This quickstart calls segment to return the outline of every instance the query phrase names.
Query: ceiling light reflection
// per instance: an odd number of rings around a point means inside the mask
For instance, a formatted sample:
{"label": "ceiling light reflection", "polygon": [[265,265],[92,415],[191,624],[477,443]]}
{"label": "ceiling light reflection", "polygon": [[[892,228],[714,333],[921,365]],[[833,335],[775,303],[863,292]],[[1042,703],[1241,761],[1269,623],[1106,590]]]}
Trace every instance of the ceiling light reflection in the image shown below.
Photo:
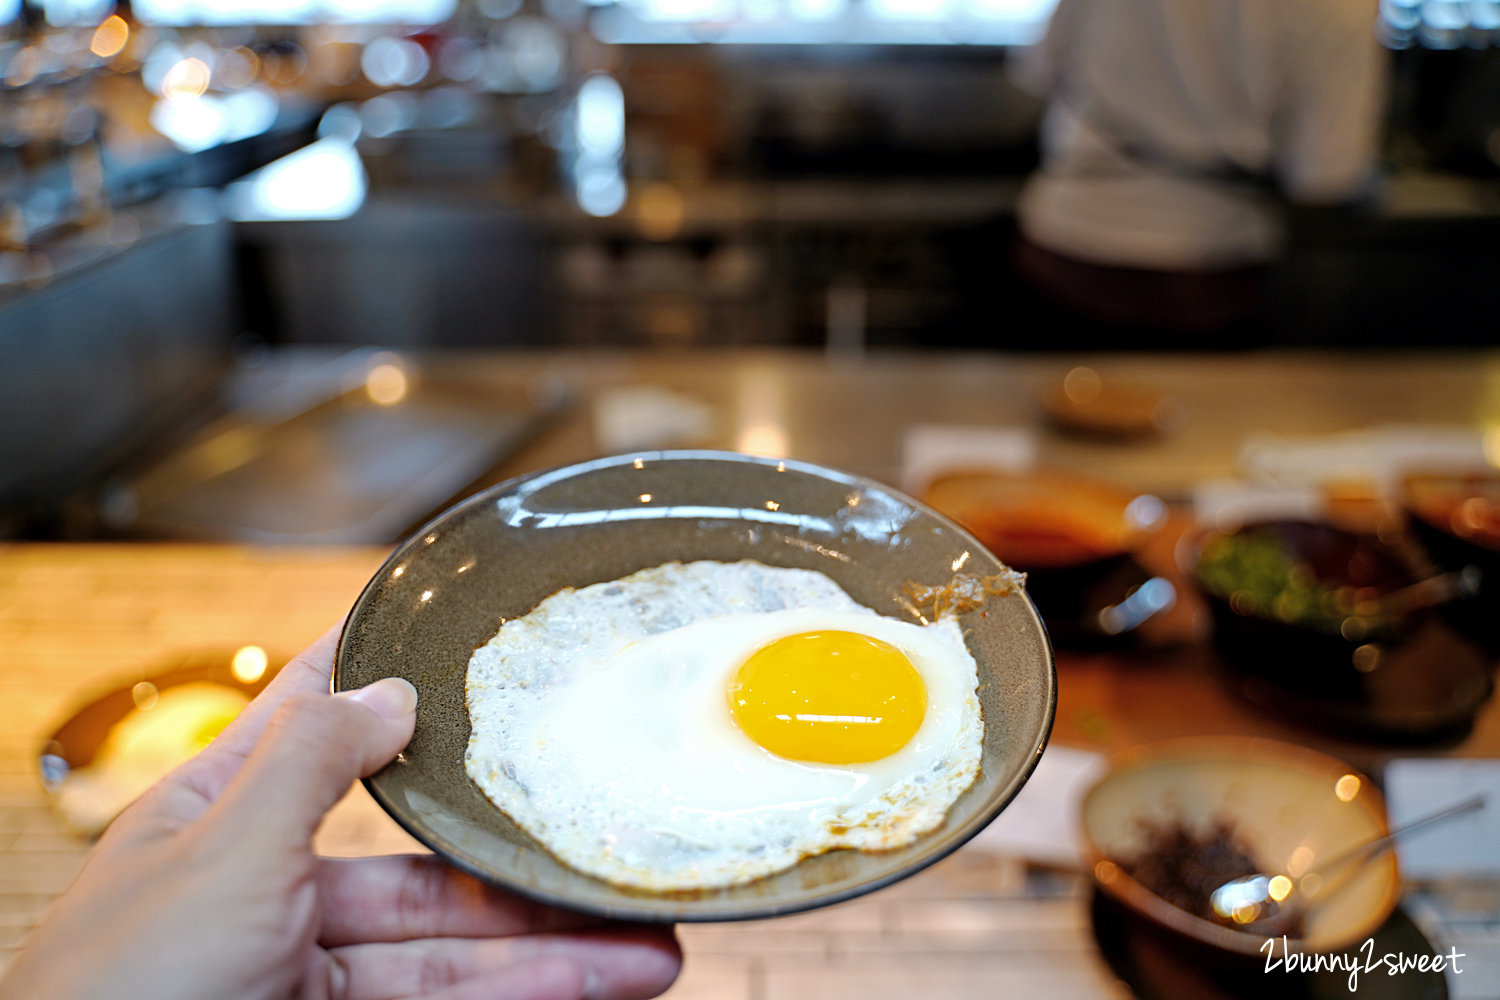
{"label": "ceiling light reflection", "polygon": [[279,25],[321,23],[359,23],[424,25],[441,23],[451,18],[456,6],[455,0],[134,0],[132,11],[142,23],[181,26],[266,24]]}
{"label": "ceiling light reflection", "polygon": [[329,136],[262,168],[226,189],[227,212],[236,221],[308,219],[342,219],[354,214],[364,202],[368,184],[365,170],[351,142]]}

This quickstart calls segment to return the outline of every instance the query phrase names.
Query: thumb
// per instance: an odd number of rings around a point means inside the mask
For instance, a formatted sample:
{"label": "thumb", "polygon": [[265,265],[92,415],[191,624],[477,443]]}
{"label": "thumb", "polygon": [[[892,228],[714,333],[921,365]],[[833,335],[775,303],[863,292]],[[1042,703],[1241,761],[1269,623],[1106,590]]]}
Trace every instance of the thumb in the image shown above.
{"label": "thumb", "polygon": [[403,678],[386,678],[358,690],[334,695],[295,694],[277,708],[253,752],[210,813],[228,830],[252,838],[256,844],[306,847],[326,812],[343,796],[355,779],[374,773],[396,756],[410,741],[415,723],[416,689]]}

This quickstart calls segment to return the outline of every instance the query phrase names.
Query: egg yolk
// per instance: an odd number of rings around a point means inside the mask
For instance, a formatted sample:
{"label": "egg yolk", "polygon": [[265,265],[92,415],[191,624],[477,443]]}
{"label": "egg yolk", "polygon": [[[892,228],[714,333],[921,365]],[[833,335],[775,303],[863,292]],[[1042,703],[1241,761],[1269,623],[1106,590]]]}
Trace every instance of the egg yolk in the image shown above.
{"label": "egg yolk", "polygon": [[731,715],[743,731],[761,747],[783,758],[816,763],[845,764],[873,761],[891,755],[906,745],[916,733],[926,713],[927,694],[923,679],[904,654],[886,642],[849,631],[823,631],[788,636],[761,647],[741,665],[728,688]]}

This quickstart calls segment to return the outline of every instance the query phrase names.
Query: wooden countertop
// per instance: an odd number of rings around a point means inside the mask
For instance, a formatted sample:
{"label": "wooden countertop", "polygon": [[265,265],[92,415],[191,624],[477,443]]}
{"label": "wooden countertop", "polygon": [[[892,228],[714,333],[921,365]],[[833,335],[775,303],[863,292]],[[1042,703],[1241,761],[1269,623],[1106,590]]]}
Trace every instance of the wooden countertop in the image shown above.
{"label": "wooden countertop", "polygon": [[[918,355],[831,362],[813,354],[575,355],[536,353],[433,361],[490,381],[498,392],[521,392],[544,378],[562,381],[584,397],[609,385],[651,383],[694,396],[715,407],[718,425],[700,444],[730,448],[752,437],[784,447],[787,454],[892,481],[899,475],[899,437],[909,424],[1025,425],[1037,428],[1043,461],[1181,498],[1198,479],[1231,474],[1240,438],[1256,429],[1283,434],[1335,431],[1393,422],[1500,425],[1500,354],[1057,358],[1041,356]],[[45,735],[91,694],[136,681],[181,653],[257,644],[289,657],[346,611],[385,553],[369,548],[268,549],[179,544],[17,545],[0,546],[0,935],[1,963],[81,866],[88,847],[60,831],[45,802],[34,762]],[[1125,996],[1095,954],[1079,883],[1065,880],[1040,893],[1017,863],[962,853],[891,892],[801,917],[729,929],[687,928],[688,972],[673,997],[924,996],[1025,993],[1090,997]],[[1057,741],[1110,752],[1161,736],[1196,733],[1255,733],[1309,744],[1375,770],[1388,749],[1335,741],[1278,723],[1233,699],[1213,676],[1207,650],[1194,645],[1156,657],[1061,656]],[[1079,363],[1161,387],[1184,400],[1188,419],[1177,433],[1158,441],[1113,446],[1057,436],[1040,425],[1036,400],[1042,388]],[[367,854],[416,848],[357,788],[319,832],[319,846],[329,853]],[[491,480],[596,454],[588,407],[580,406],[491,475]],[[1491,702],[1468,739],[1443,753],[1500,757],[1500,710]]]}
{"label": "wooden countertop", "polygon": [[[88,696],[135,682],[183,653],[260,644],[275,656],[291,656],[346,611],[386,553],[369,549],[262,550],[226,545],[10,545],[0,550],[0,968],[56,896],[67,888],[88,856],[88,845],[61,830],[42,793],[35,760],[46,735]],[[899,886],[853,902],[781,920],[681,928],[688,969],[669,995],[676,1000],[752,1000],[850,995],[866,1000],[967,995],[993,987],[998,995],[1051,995],[1093,1000],[1128,996],[1093,950],[1079,878],[1055,878],[1036,883],[1018,862],[963,852]],[[356,785],[320,828],[316,845],[325,854],[357,856],[422,850]]]}

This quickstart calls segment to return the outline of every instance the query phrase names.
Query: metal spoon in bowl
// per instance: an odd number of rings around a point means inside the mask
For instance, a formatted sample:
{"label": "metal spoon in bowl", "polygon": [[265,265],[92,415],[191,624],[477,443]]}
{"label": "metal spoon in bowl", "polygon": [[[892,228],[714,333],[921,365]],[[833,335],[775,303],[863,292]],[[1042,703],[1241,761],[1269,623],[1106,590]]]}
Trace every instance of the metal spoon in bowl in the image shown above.
{"label": "metal spoon in bowl", "polygon": [[1476,574],[1466,569],[1462,571],[1453,571],[1426,578],[1368,602],[1368,610],[1362,605],[1356,608],[1356,614],[1369,614],[1381,612],[1395,616],[1402,616],[1447,603],[1457,597],[1472,597],[1477,590],[1478,582]]}
{"label": "metal spoon in bowl", "polygon": [[1353,861],[1366,862],[1383,853],[1397,838],[1418,828],[1483,808],[1487,800],[1486,795],[1480,794],[1441,809],[1391,830],[1385,835],[1347,849],[1322,864],[1316,872],[1309,872],[1296,881],[1285,875],[1254,874],[1226,882],[1209,896],[1214,913],[1247,931],[1273,937],[1286,933],[1310,910],[1314,895],[1322,902],[1344,885],[1359,866],[1348,869],[1337,882],[1326,882],[1326,874]]}

